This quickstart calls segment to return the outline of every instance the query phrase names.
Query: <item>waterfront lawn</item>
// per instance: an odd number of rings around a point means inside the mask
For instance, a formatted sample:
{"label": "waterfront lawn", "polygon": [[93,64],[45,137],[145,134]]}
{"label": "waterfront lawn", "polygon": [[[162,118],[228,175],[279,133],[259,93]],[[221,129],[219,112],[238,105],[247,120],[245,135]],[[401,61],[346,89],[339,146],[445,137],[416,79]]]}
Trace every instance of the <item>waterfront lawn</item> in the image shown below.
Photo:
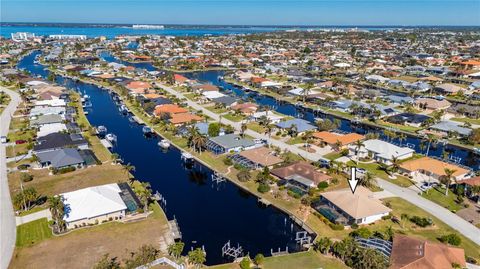
{"label": "waterfront lawn", "polygon": [[[379,169],[379,165],[376,163],[357,163],[356,167],[365,169],[366,170],[371,173],[375,176],[383,179],[400,186],[403,187],[408,187],[413,185],[412,181],[406,177],[400,175],[396,175],[396,178],[394,179],[389,178],[389,177],[385,171]],[[355,165],[352,161],[348,161],[347,165]]]}
{"label": "waterfront lawn", "polygon": [[448,196],[445,196],[445,188],[441,187],[434,187],[427,192],[423,192],[422,196],[425,198],[430,200],[440,205],[453,212],[455,212],[459,210],[465,208],[462,206],[463,205],[456,202],[458,196],[452,191],[449,191]]}
{"label": "waterfront lawn", "polygon": [[414,133],[418,131],[424,129],[421,127],[416,127],[405,125],[395,124],[383,121],[384,120],[379,120],[378,119],[377,124],[383,127],[392,128],[408,132]]}
{"label": "waterfront lawn", "polygon": [[[59,175],[49,175],[49,169],[31,169],[28,171],[34,178],[32,181],[23,183],[23,187],[34,187],[40,195],[53,195],[93,186],[111,183],[123,182],[128,180],[127,174],[121,165],[113,165],[109,162],[102,165],[98,165]],[[11,173],[8,175],[10,191],[11,191],[12,195],[20,191],[20,172],[16,171]]]}
{"label": "waterfront lawn", "polygon": [[[326,256],[314,251],[307,251],[305,252],[301,252],[280,256],[270,257],[266,257],[263,264],[262,263],[261,268],[266,269],[288,269],[292,268],[313,269],[322,268],[327,269],[331,268],[332,269],[349,268],[338,260],[334,258]],[[230,263],[226,264],[214,266],[210,266],[209,268],[216,269],[236,269],[240,268],[239,263]]]}
{"label": "waterfront lawn", "polygon": [[34,221],[17,226],[17,230],[16,245],[18,247],[25,247],[32,246],[44,240],[52,237],[52,232],[48,225],[47,218],[43,218]]}
{"label": "waterfront lawn", "polygon": [[[109,253],[111,257],[117,257],[118,262],[130,257],[130,252],[135,251],[143,245],[148,244],[158,247],[163,244],[168,245],[164,238],[169,236],[168,222],[164,214],[156,214],[162,210],[157,207],[154,214],[143,220],[129,223],[110,222],[90,227],[75,230],[65,235],[48,238],[43,238],[43,241],[31,246],[27,246],[16,249],[9,268],[92,268],[95,263],[102,258],[103,255]],[[51,250],[61,250],[63,255],[58,255],[58,253]]]}

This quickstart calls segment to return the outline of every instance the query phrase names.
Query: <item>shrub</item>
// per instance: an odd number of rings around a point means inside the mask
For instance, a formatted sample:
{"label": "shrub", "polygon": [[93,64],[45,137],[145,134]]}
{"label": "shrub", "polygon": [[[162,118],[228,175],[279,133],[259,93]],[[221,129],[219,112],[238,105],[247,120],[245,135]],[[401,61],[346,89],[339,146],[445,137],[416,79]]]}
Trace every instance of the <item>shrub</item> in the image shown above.
{"label": "shrub", "polygon": [[20,175],[22,181],[25,182],[29,182],[33,180],[33,176],[28,173],[21,173],[21,177]]}
{"label": "shrub", "polygon": [[232,160],[230,158],[226,158],[223,160],[224,164],[229,166],[233,164]]}
{"label": "shrub", "polygon": [[324,189],[328,187],[329,186],[328,182],[323,181],[317,184],[319,185],[317,187],[320,189]]}
{"label": "shrub", "polygon": [[477,260],[475,258],[468,256],[466,258],[466,262],[472,264],[477,264]]}
{"label": "shrub", "polygon": [[356,230],[351,232],[350,235],[351,236],[355,237],[370,238],[372,236],[372,232],[367,228],[366,227],[362,227]]}
{"label": "shrub", "polygon": [[423,218],[418,216],[414,216],[410,218],[410,221],[421,227],[424,227],[431,226],[433,223],[432,219],[423,217]]}
{"label": "shrub", "polygon": [[340,230],[344,230],[344,226],[341,224],[336,224],[330,223],[329,226],[331,229],[339,231]]}
{"label": "shrub", "polygon": [[75,167],[71,166],[72,167],[67,167],[59,169],[54,169],[52,170],[53,174],[64,174],[66,173],[75,171],[76,169]]}
{"label": "shrub", "polygon": [[269,191],[270,191],[270,186],[268,184],[264,183],[260,183],[257,189],[257,191],[261,193],[265,193]]}
{"label": "shrub", "polygon": [[359,226],[357,225],[359,224],[353,223],[351,226],[352,229],[358,229]]}
{"label": "shrub", "polygon": [[445,235],[439,238],[439,239],[441,242],[449,244],[449,245],[458,246],[461,244],[461,237],[454,233],[450,233],[452,234]]}
{"label": "shrub", "polygon": [[250,260],[246,257],[245,257],[241,260],[240,264],[240,268],[243,269],[249,269],[251,268],[250,264]]}

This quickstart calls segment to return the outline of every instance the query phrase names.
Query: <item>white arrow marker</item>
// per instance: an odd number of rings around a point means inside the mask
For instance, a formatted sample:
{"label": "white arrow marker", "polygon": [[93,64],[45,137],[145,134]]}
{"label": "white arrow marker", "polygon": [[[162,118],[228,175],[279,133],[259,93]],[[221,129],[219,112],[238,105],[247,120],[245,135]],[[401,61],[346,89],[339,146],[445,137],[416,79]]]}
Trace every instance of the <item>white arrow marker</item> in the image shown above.
{"label": "white arrow marker", "polygon": [[348,179],[349,186],[352,192],[353,195],[355,191],[358,183],[358,181],[356,177],[356,169],[355,167],[351,167],[351,177],[349,181]]}

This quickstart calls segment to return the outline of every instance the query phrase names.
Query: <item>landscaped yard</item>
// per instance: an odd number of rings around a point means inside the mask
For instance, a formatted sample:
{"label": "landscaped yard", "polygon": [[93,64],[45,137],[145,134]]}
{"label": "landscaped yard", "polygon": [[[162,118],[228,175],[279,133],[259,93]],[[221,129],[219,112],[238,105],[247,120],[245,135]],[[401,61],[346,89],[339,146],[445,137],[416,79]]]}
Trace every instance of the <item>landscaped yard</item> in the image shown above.
{"label": "landscaped yard", "polygon": [[237,114],[227,113],[229,114],[222,115],[222,117],[228,120],[236,122],[239,122],[245,119],[245,117],[241,114]]}
{"label": "landscaped yard", "polygon": [[454,193],[451,191],[449,191],[448,196],[445,196],[445,188],[437,187],[433,187],[435,188],[431,188],[428,192],[423,192],[422,196],[450,210],[455,212],[459,210],[464,208],[462,205],[457,203],[456,200],[458,196]]}
{"label": "landscaped yard", "polygon": [[480,119],[466,118],[461,118],[455,117],[457,118],[451,118],[451,120],[461,122],[468,122],[472,124],[479,125],[480,125]]}
{"label": "landscaped yard", "polygon": [[[396,178],[394,179],[389,178],[388,174],[384,171],[377,168],[379,167],[377,163],[359,163],[355,165],[358,168],[362,168],[366,170],[375,176],[383,179],[400,186],[403,187],[408,187],[413,185],[412,181],[404,176],[396,175]],[[350,165],[354,165],[355,164],[351,161],[346,164]]]}
{"label": "landscaped yard", "polygon": [[25,247],[34,245],[41,241],[52,237],[52,230],[48,227],[48,223],[46,218],[41,219],[37,220],[27,223],[21,225],[17,227],[17,231],[16,246],[19,247]]}

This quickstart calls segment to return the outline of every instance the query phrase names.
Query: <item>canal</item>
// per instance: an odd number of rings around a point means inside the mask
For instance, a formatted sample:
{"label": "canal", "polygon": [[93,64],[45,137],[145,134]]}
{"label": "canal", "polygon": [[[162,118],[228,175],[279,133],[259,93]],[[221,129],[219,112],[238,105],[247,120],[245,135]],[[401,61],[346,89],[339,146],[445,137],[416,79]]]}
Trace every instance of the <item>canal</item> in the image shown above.
{"label": "canal", "polygon": [[[278,102],[275,98],[257,93],[253,91],[247,92],[241,87],[237,87],[219,78],[224,76],[225,72],[213,70],[207,71],[184,73],[183,75],[189,78],[205,83],[209,83],[220,87],[224,93],[255,102],[260,105],[267,106],[280,113],[286,115],[304,119],[314,123],[317,118],[326,118],[332,120],[336,119],[340,120],[340,125],[338,129],[343,132],[354,132],[362,134],[373,133],[379,134],[381,139],[399,145],[409,145],[418,153],[426,154],[428,146],[424,141],[424,146],[422,149],[422,139],[414,136],[407,136],[406,140],[400,141],[400,138],[390,139],[385,136],[381,128],[360,124],[353,124],[348,120],[343,119],[317,112],[313,112],[312,110],[298,107],[293,104],[285,102]],[[450,161],[466,166],[474,170],[480,170],[480,158],[473,152],[457,146],[440,143],[433,143],[428,150],[428,155],[434,157],[443,158],[444,152],[448,154]],[[100,57],[108,62],[116,62],[137,67],[138,68],[143,68],[149,71],[157,70],[154,66],[149,63],[132,63],[118,59],[107,52],[101,52]]]}
{"label": "canal", "polygon": [[[89,111],[87,118],[93,126],[105,125],[108,131],[117,135],[118,143],[112,150],[119,154],[125,163],[130,163],[137,168],[133,173],[136,179],[147,181],[151,184],[153,192],[159,191],[166,199],[167,203],[165,210],[169,219],[176,218],[181,230],[187,251],[194,247],[204,246],[207,254],[207,265],[215,264],[232,261],[221,256],[221,248],[228,240],[234,245],[238,244],[244,248],[244,254],[254,255],[258,253],[269,255],[271,249],[275,249],[288,247],[290,251],[298,250],[298,246],[295,242],[295,233],[301,230],[299,226],[292,222],[286,214],[273,207],[265,207],[259,204],[256,197],[242,190],[231,182],[213,183],[211,179],[212,171],[206,167],[196,163],[192,169],[186,169],[181,161],[179,149],[172,148],[166,152],[160,150],[157,144],[158,138],[147,139],[142,132],[142,126],[135,123],[131,123],[128,118],[120,113],[110,94],[96,86],[57,76],[57,83],[89,95],[93,106]],[[41,52],[37,51],[25,57],[19,62],[18,67],[29,71],[35,76],[47,77],[49,73],[44,66],[33,63],[35,56]]]}

